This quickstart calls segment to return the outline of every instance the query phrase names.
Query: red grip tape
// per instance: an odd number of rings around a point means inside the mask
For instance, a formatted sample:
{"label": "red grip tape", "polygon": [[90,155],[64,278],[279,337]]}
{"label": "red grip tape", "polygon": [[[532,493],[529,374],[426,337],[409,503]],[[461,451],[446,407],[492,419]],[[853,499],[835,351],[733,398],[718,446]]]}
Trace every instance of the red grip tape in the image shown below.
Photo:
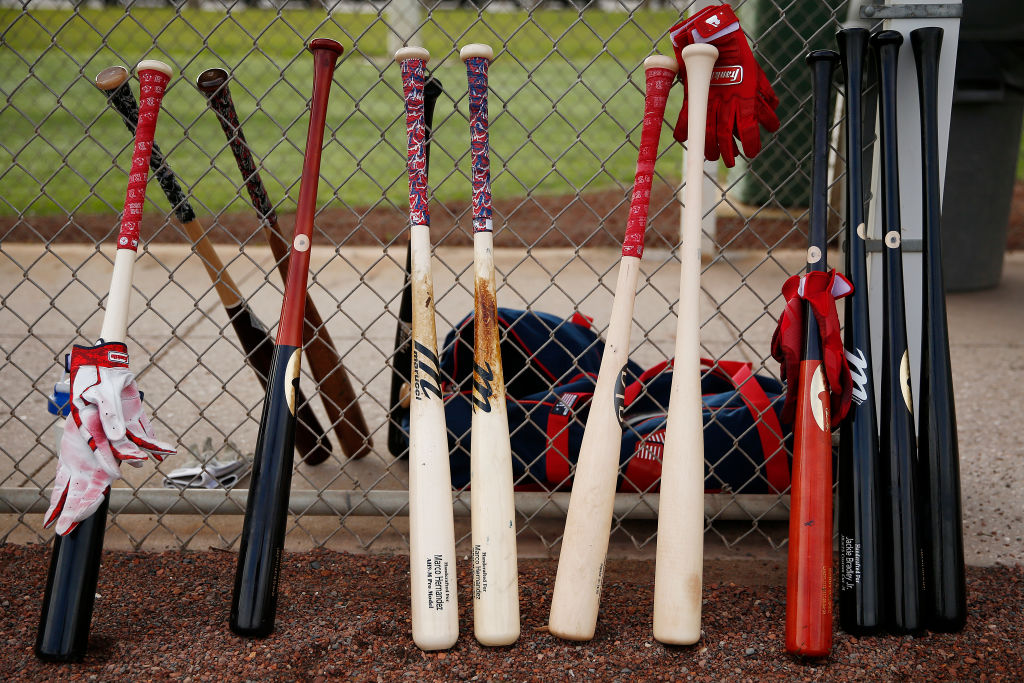
{"label": "red grip tape", "polygon": [[657,158],[661,132],[668,95],[675,76],[673,71],[663,68],[652,68],[645,71],[646,85],[644,115],[636,170],[628,220],[623,243],[622,256],[642,257],[655,162]]}
{"label": "red grip tape", "polygon": [[157,121],[161,102],[170,79],[169,75],[157,70],[147,69],[139,72],[140,90],[138,122],[126,196],[118,239],[118,249],[128,249],[137,251],[149,169],[149,165]]}

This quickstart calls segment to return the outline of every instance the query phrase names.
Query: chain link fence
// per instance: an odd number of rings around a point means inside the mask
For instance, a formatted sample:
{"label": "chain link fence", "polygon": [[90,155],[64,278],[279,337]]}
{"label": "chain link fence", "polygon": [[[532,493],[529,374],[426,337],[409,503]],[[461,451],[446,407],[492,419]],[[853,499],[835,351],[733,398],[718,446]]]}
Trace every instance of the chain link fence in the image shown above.
{"label": "chain link fence", "polygon": [[[666,33],[692,3],[549,0],[474,2],[282,2],[277,0],[157,2],[0,2],[0,123],[0,387],[0,539],[45,543],[41,522],[53,476],[56,418],[45,410],[70,343],[92,343],[99,332],[132,139],[92,82],[99,70],[154,57],[175,68],[156,138],[237,289],[268,328],[276,325],[283,285],[216,117],[193,85],[200,71],[225,67],[241,122],[286,235],[291,231],[306,131],[312,60],[302,48],[312,37],[334,37],[347,48],[333,79],[309,288],[355,388],[374,446],[367,458],[347,460],[334,436],[313,376],[303,369],[302,386],[335,448],[326,464],[295,466],[289,541],[294,548],[341,541],[375,552],[404,545],[408,463],[388,450],[389,389],[407,240],[404,110],[394,49],[407,42],[429,48],[433,73],[445,86],[435,116],[430,178],[439,340],[473,308],[468,119],[465,72],[457,51],[469,42],[486,42],[496,49],[490,80],[491,153],[499,306],[592,317],[600,333],[607,323],[640,133],[644,57],[671,49]],[[136,547],[191,547],[212,533],[223,547],[233,546],[240,532],[247,470],[228,488],[176,490],[162,485],[171,470],[192,465],[208,484],[220,463],[251,458],[264,396],[190,237],[153,182],[147,200],[129,330],[131,360],[157,433],[179,443],[179,454],[156,467],[128,468],[113,490],[110,523]],[[756,373],[777,375],[767,347],[780,309],[780,283],[802,268],[809,173],[809,88],[802,57],[810,48],[827,47],[846,10],[841,0],[750,0],[734,3],[757,55],[780,98],[781,129],[755,161],[729,169],[708,163],[701,336],[708,359],[749,361]],[[651,204],[651,221],[637,302],[630,357],[647,368],[673,355],[682,151],[669,130],[684,94],[673,88]],[[728,458],[743,457],[762,467],[744,486],[720,486],[709,476],[706,508],[710,530],[728,546],[755,535],[778,547],[786,535],[767,522],[786,518],[785,493],[745,495],[745,485],[765,481],[762,454],[742,453],[737,433],[729,453],[707,454],[711,469]],[[549,549],[558,544],[568,493],[532,490],[516,494],[521,536]],[[657,495],[648,490],[618,496],[614,526],[628,547],[642,548],[653,540]],[[468,491],[457,491],[456,514],[468,513]]]}

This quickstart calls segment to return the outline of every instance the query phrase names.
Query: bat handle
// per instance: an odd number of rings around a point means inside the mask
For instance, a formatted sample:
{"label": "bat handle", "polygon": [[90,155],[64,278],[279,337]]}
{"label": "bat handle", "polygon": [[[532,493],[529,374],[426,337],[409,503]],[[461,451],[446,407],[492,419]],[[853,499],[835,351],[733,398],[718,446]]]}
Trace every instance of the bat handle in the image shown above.
{"label": "bat handle", "polygon": [[460,57],[465,63],[467,67],[470,119],[472,168],[472,198],[474,232],[490,232],[492,228],[492,216],[489,153],[487,93],[488,87],[488,68],[494,52],[489,46],[480,44],[471,44],[461,48]]}
{"label": "bat handle", "polygon": [[139,239],[139,233],[156,125],[161,103],[172,74],[171,68],[167,64],[154,60],[144,60],[137,65],[140,84],[140,109],[127,190],[119,233],[113,273],[100,337],[106,341],[124,341],[126,337],[134,262]]}
{"label": "bat handle", "polygon": [[655,55],[645,59],[645,101],[640,143],[628,218],[623,244],[622,255],[642,258],[654,167],[657,155],[667,98],[678,68],[675,59],[662,55]]}
{"label": "bat handle", "polygon": [[201,73],[197,80],[197,87],[207,99],[209,105],[215,112],[228,142],[253,204],[260,216],[269,223],[273,223],[277,220],[275,211],[264,186],[253,156],[240,124],[228,84],[229,77],[227,71],[221,68],[211,68]]}
{"label": "bat handle", "polygon": [[429,58],[429,51],[420,47],[404,47],[396,52],[395,59],[400,63],[406,109],[407,143],[408,148],[407,163],[409,186],[410,223],[414,226],[429,226],[430,220],[427,191],[426,156],[425,144],[426,138],[426,131],[424,119],[424,100],[425,66]]}
{"label": "bat handle", "polygon": [[289,263],[276,344],[301,348],[303,344],[302,339],[310,255],[314,218],[328,102],[336,64],[344,49],[339,43],[330,39],[313,39],[308,47],[314,58],[314,77],[307,142],[295,217],[294,237],[289,256]]}

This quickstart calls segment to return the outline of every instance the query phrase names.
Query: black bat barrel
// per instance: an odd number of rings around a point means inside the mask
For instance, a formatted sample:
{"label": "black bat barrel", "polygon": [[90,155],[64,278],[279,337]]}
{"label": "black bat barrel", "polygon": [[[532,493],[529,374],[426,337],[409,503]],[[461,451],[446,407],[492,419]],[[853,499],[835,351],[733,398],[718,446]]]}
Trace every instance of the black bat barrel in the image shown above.
{"label": "black bat barrel", "polygon": [[910,37],[916,63],[921,114],[923,186],[923,276],[921,382],[918,452],[920,508],[920,529],[924,575],[922,606],[925,627],[935,631],[959,631],[966,623],[966,598],[957,428],[949,351],[941,252],[938,135],[938,65],[943,34],[942,28],[930,27],[912,31]]}
{"label": "black bat barrel", "polygon": [[846,145],[846,274],[855,291],[845,302],[845,351],[854,385],[850,412],[840,425],[840,443],[838,467],[839,587],[840,624],[844,631],[856,635],[876,633],[885,626],[887,618],[886,582],[880,574],[880,568],[889,564],[882,560],[887,550],[881,539],[882,511],[879,444],[870,333],[864,199],[863,136],[864,103],[863,98],[864,69],[868,51],[869,31],[861,28],[839,30],[837,40],[845,83]]}
{"label": "black bat barrel", "polygon": [[34,651],[37,657],[46,661],[61,662],[82,660],[86,652],[98,578],[109,503],[109,491],[97,511],[64,536],[55,535]]}
{"label": "black bat barrel", "polygon": [[873,34],[871,42],[878,68],[883,240],[883,347],[880,445],[882,449],[888,508],[885,515],[890,552],[889,581],[892,591],[892,629],[900,633],[916,632],[922,628],[920,605],[921,573],[917,526],[916,464],[917,457],[906,321],[902,263],[897,128],[897,72],[899,51],[904,39],[899,32],[887,30]]}
{"label": "black bat barrel", "polygon": [[277,345],[274,351],[269,385],[260,424],[237,563],[229,627],[237,634],[250,637],[265,637],[273,631],[275,621],[281,560],[285,537],[293,461],[295,420],[293,416],[298,380],[300,347]]}

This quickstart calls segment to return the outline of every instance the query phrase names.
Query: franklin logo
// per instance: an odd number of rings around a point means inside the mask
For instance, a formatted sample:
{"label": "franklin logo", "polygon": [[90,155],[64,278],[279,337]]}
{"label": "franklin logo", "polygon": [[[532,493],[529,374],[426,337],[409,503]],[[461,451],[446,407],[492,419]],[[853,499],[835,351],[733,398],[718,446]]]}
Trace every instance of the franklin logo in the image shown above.
{"label": "franklin logo", "polygon": [[709,25],[716,28],[720,26],[721,21],[717,15],[713,15],[707,19],[706,22]]}
{"label": "franklin logo", "polygon": [[712,86],[725,86],[738,84],[742,82],[743,78],[743,68],[740,64],[733,66],[717,66],[713,69],[710,84]]}

